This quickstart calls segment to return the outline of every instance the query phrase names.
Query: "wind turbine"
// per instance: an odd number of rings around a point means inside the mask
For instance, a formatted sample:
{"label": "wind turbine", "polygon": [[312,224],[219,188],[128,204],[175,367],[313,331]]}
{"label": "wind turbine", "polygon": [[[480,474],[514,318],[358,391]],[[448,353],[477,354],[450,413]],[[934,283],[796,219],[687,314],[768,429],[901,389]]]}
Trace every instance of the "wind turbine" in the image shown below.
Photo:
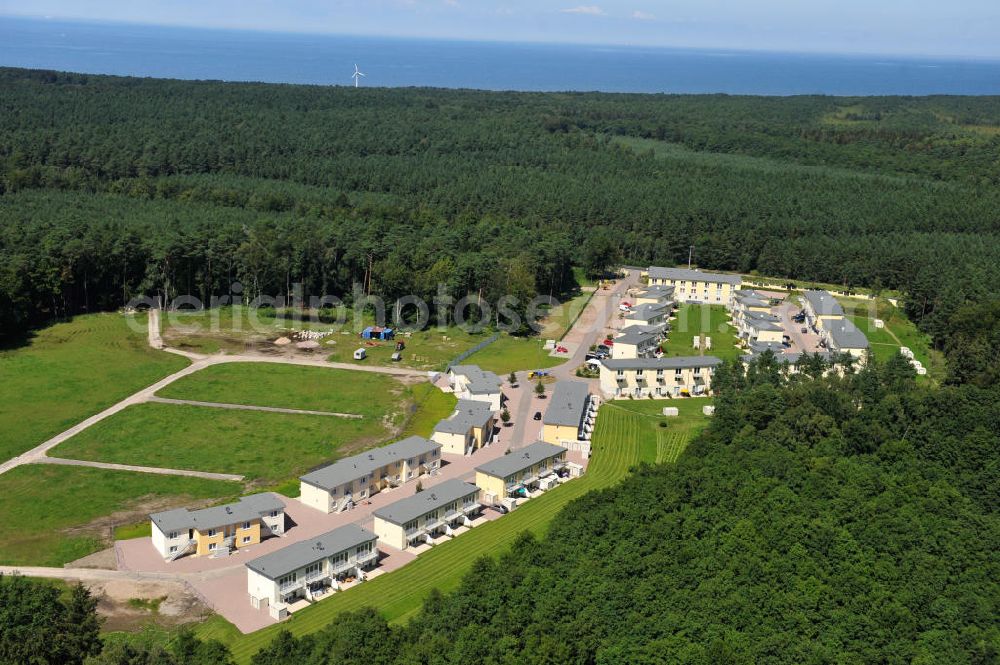
{"label": "wind turbine", "polygon": [[358,64],[355,64],[355,71],[352,77],[354,79],[355,87],[359,87],[360,77],[364,77],[367,75],[359,71]]}

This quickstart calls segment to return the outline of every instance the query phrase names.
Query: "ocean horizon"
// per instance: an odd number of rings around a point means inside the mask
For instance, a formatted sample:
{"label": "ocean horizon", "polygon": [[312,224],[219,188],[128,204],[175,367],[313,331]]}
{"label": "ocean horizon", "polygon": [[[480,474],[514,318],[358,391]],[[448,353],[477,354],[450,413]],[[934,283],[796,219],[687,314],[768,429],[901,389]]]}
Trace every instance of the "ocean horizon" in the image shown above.
{"label": "ocean horizon", "polygon": [[844,55],[629,46],[493,42],[287,33],[0,17],[0,66],[143,77],[350,86],[355,62],[366,75],[363,86],[467,88],[493,90],[641,93],[710,93],[748,95],[1000,95],[1000,60],[871,55]]}

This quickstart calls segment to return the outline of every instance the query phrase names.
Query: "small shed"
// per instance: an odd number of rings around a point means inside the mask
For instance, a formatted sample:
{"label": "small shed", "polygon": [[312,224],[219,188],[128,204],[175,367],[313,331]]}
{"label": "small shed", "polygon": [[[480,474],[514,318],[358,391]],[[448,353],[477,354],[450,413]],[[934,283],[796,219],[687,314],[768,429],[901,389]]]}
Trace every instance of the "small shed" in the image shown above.
{"label": "small shed", "polygon": [[679,416],[679,411],[678,407],[664,407],[662,410],[662,416]]}
{"label": "small shed", "polygon": [[368,326],[362,331],[361,336],[363,339],[367,339],[390,340],[394,338],[394,333],[393,329],[379,326]]}
{"label": "small shed", "polygon": [[715,405],[705,405],[702,410],[704,415],[709,416],[714,415],[715,409]]}
{"label": "small shed", "polygon": [[366,358],[367,354],[365,348],[359,348],[354,351],[353,356],[354,360],[362,360]]}

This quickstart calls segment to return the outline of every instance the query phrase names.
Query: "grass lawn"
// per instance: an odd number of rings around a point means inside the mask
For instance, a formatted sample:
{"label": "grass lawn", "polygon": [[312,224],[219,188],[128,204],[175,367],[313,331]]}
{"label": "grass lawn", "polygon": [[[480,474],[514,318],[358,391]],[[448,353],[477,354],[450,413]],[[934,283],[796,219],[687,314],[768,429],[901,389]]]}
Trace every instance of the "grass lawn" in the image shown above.
{"label": "grass lawn", "polygon": [[[197,406],[146,403],[133,406],[85,430],[54,449],[53,456],[129,464],[242,474],[249,480],[276,482],[298,475],[317,465],[338,458],[346,449],[357,450],[387,438],[390,433],[381,418],[350,419],[324,416],[294,415],[232,410]],[[404,414],[396,412],[393,421],[400,425]]]}
{"label": "grass lawn", "polygon": [[736,339],[736,330],[729,322],[729,314],[723,305],[682,304],[676,312],[676,317],[671,323],[671,328],[666,345],[666,355],[670,357],[698,355],[702,352],[693,347],[693,340],[696,335],[706,335],[711,338],[712,348],[706,354],[729,360],[736,359],[743,352],[735,346]]}
{"label": "grass lawn", "polygon": [[[920,331],[913,322],[908,319],[903,312],[886,301],[880,300],[877,309],[870,311],[871,304],[848,299],[839,299],[848,316],[868,337],[873,354],[877,360],[883,361],[895,354],[902,345],[908,347],[919,361],[928,369],[928,377],[937,380],[944,376],[946,370],[944,360],[941,354],[932,348],[930,336]],[[873,318],[874,310],[885,323],[885,328],[875,328]]]}
{"label": "grass lawn", "polygon": [[402,439],[413,435],[429,438],[435,425],[441,420],[450,416],[455,409],[457,398],[451,393],[446,393],[429,383],[421,383],[412,387],[412,409],[408,414],[403,430],[398,436]]}
{"label": "grass lawn", "polygon": [[158,396],[179,399],[359,414],[372,418],[380,418],[386,413],[395,410],[406,388],[399,379],[390,375],[329,368],[257,363],[241,363],[237,362],[210,366],[181,379],[159,391]]}
{"label": "grass lawn", "polygon": [[505,377],[512,371],[518,371],[547,368],[562,364],[566,359],[551,356],[543,347],[543,340],[535,337],[515,337],[504,334],[498,340],[464,360],[462,364],[474,364]]}
{"label": "grass lawn", "polygon": [[[3,461],[24,452],[159,379],[186,366],[188,361],[178,356],[153,350],[147,346],[145,333],[131,330],[124,315],[110,313],[81,316],[40,330],[27,346],[0,352],[0,454]],[[144,331],[146,324],[145,314],[136,314],[133,320],[136,326]]]}
{"label": "grass lawn", "polygon": [[[542,536],[559,510],[572,500],[590,491],[607,487],[619,482],[634,466],[644,461],[653,462],[659,457],[660,443],[655,419],[644,414],[614,404],[602,406],[593,437],[593,459],[585,476],[561,486],[520,506],[512,513],[435,547],[401,569],[378,577],[347,592],[337,594],[297,613],[281,624],[244,636],[221,617],[214,616],[195,629],[199,637],[219,639],[229,645],[237,662],[248,663],[255,652],[270,642],[279,630],[288,630],[297,635],[311,633],[323,628],[342,612],[373,605],[392,622],[405,621],[419,611],[422,603],[432,589],[447,591],[455,589],[477,558],[495,554],[510,546],[518,534],[526,530]],[[689,436],[698,430],[699,424],[694,415],[683,419]]]}
{"label": "grass lawn", "polygon": [[238,483],[87,468],[50,465],[24,465],[0,476],[0,507],[4,528],[0,534],[0,563],[14,565],[60,566],[107,546],[109,533],[118,522],[134,523],[140,514],[203,499],[228,499],[241,494],[243,487]]}
{"label": "grass lawn", "polygon": [[539,335],[543,340],[547,339],[558,340],[564,336],[595,293],[593,290],[579,294],[550,311],[543,322],[543,327]]}
{"label": "grass lawn", "polygon": [[[488,338],[491,333],[486,332],[470,334],[455,326],[442,330],[434,328],[398,335],[396,340],[388,341],[372,341],[359,339],[357,335],[334,334],[328,341],[333,341],[337,344],[323,344],[329,361],[359,364],[396,365],[417,369],[443,371],[451,360],[476,344]],[[405,344],[401,361],[395,362],[390,359],[395,350],[396,341],[401,341]],[[353,360],[353,352],[359,348],[366,348],[367,359],[360,361]]]}
{"label": "grass lawn", "polygon": [[[655,455],[650,459],[648,450],[644,461],[659,463],[676,461],[691,439],[708,425],[708,418],[703,415],[702,408],[713,403],[712,398],[688,398],[686,399],[662,400],[639,399],[631,400],[614,400],[608,403],[608,413],[620,410],[642,416],[643,438],[655,437],[656,443]],[[667,406],[679,408],[679,415],[668,417],[662,416],[662,409]]]}

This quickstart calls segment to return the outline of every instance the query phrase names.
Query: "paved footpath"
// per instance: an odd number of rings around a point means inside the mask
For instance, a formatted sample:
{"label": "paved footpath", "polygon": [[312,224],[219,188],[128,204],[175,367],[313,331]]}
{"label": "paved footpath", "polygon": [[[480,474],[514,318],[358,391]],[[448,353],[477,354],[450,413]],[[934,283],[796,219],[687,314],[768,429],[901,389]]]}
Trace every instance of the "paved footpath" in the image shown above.
{"label": "paved footpath", "polygon": [[[133,394],[110,407],[90,417],[22,454],[0,464],[0,475],[24,464],[49,463],[48,452],[73,436],[131,406],[161,399],[155,397],[155,393],[182,378],[213,365],[238,362],[250,362],[310,366],[386,374],[414,379],[427,379],[427,372],[402,368],[328,362],[322,359],[299,358],[244,354],[240,355],[205,355],[179,351],[164,347],[159,332],[159,313],[153,309],[149,314],[148,335],[150,347],[176,353],[193,361],[190,365]],[[175,470],[133,466],[127,466],[131,470],[154,473],[170,473],[187,476],[201,474],[201,472],[179,469]],[[110,468],[102,463],[81,460],[77,465],[101,468]],[[337,414],[352,418],[355,414]],[[240,408],[230,404],[228,408]],[[266,406],[259,410],[269,410]]]}

